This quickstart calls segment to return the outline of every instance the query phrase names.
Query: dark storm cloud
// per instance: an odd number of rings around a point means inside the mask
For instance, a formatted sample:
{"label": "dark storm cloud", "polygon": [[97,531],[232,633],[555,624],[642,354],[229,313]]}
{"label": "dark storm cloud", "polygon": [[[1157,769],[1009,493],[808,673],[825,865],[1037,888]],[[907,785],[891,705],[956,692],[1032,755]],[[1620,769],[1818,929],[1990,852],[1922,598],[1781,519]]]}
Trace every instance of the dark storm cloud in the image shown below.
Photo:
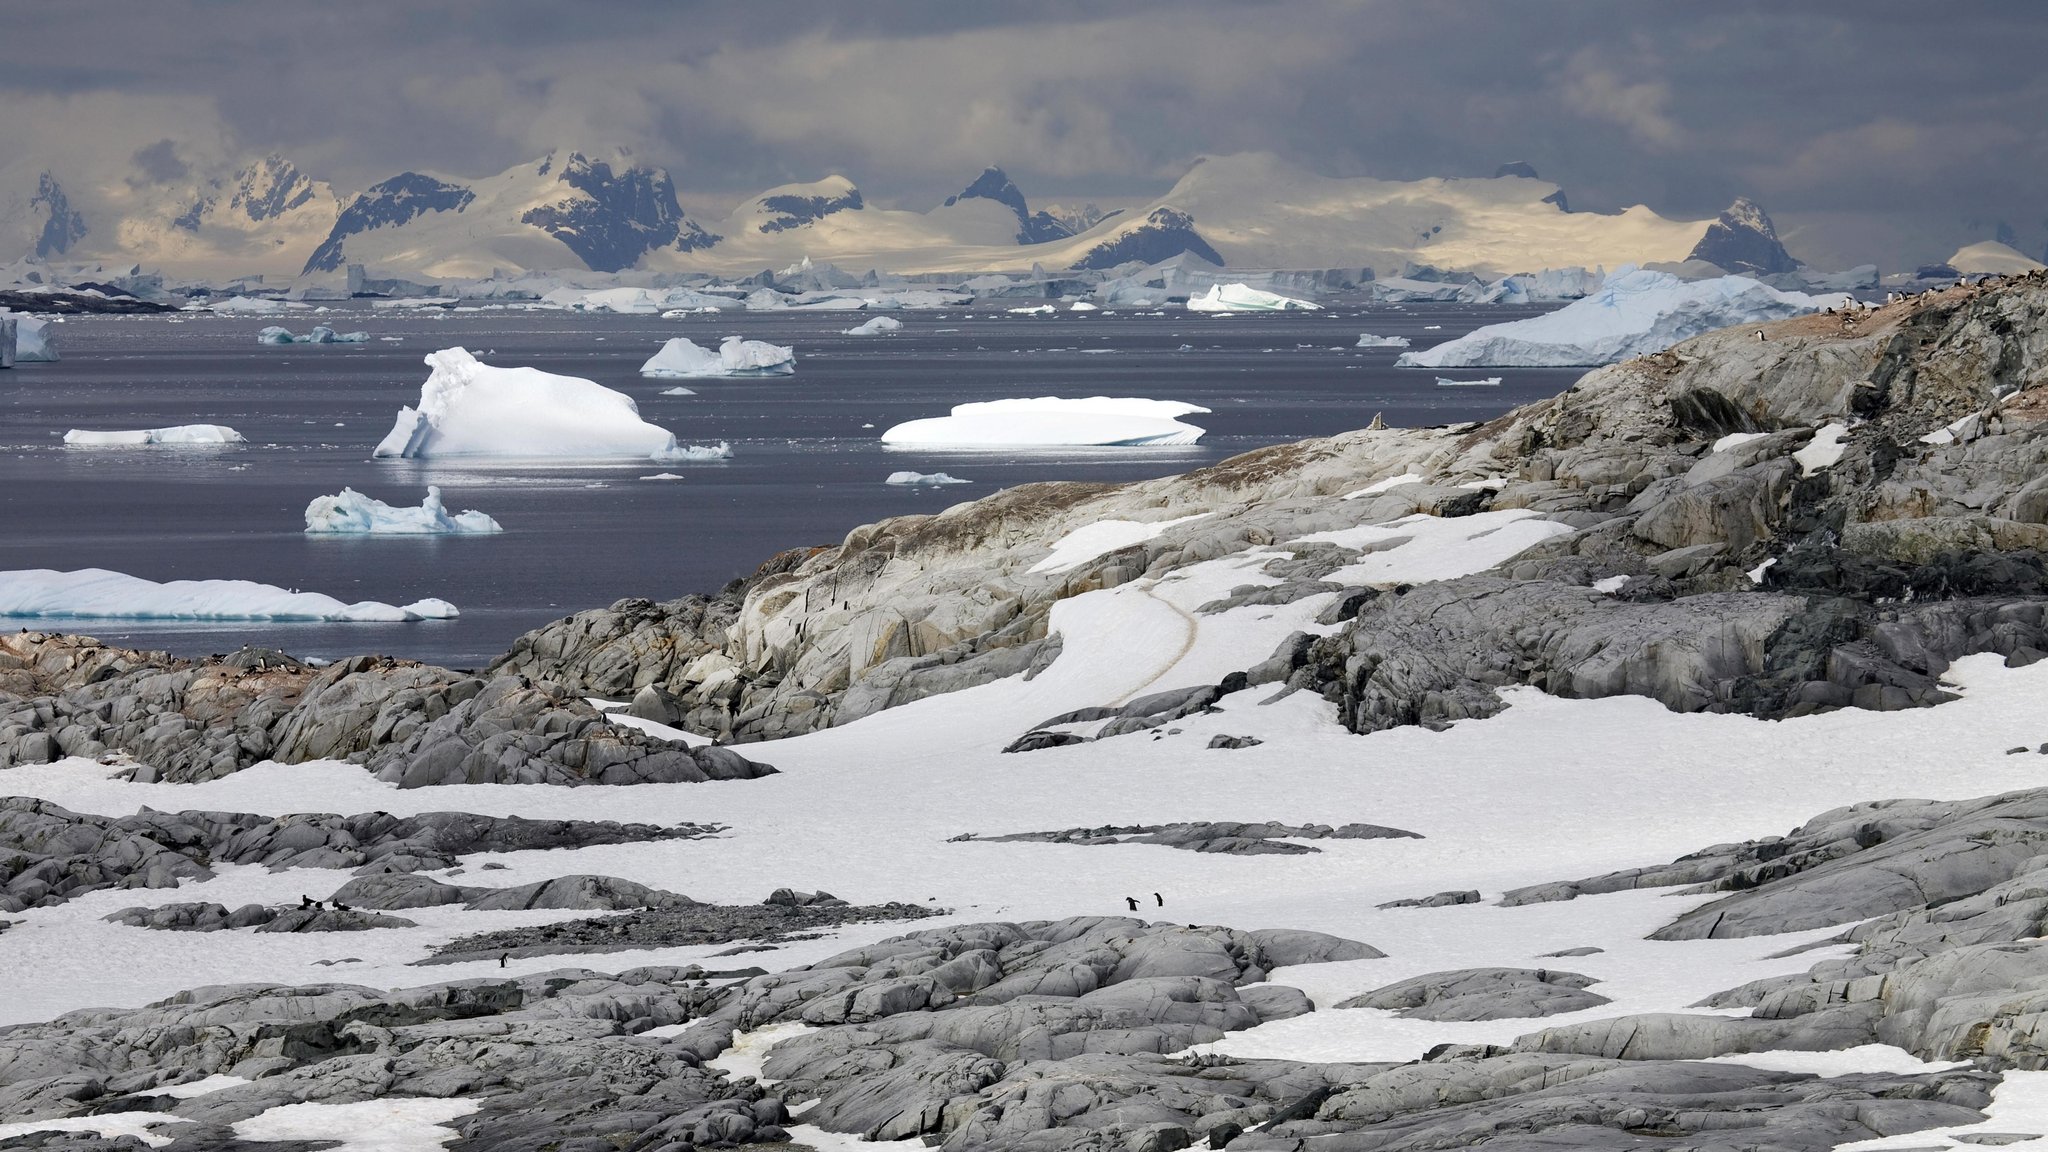
{"label": "dark storm cloud", "polygon": [[287,6],[168,0],[160,3],[38,5],[0,41],[0,97],[62,124],[0,129],[0,146],[62,151],[120,143],[117,160],[176,141],[156,157],[195,164],[277,149],[346,190],[411,166],[470,176],[492,173],[553,146],[624,147],[673,169],[687,197],[708,203],[839,170],[877,199],[920,207],[961,186],[984,162],[1004,163],[1034,198],[1157,194],[1197,155],[1259,149],[1338,176],[1488,175],[1501,160],[1524,159],[1567,187],[1574,205],[1608,210],[1642,202],[1669,216],[1708,216],[1740,193],[1763,199],[1801,251],[1826,264],[1887,254],[1929,259],[2005,220],[2035,252],[2048,240],[2048,81],[2037,64],[2048,45],[2048,6],[2020,3],[1567,3],[1474,2],[1002,4],[386,3]]}
{"label": "dark storm cloud", "polygon": [[143,177],[154,183],[169,183],[187,178],[191,167],[178,157],[175,142],[166,138],[135,151],[131,160]]}

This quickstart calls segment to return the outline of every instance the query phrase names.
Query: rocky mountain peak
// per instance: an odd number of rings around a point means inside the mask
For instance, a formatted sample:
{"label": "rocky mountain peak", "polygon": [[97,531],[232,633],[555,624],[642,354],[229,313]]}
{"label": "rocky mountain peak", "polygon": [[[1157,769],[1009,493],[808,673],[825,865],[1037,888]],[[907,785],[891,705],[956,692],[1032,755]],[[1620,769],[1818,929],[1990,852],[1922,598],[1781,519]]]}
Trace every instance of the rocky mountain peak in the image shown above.
{"label": "rocky mountain peak", "polygon": [[1781,244],[1770,219],[1761,206],[1746,197],[1738,197],[1708,228],[1687,258],[1707,261],[1729,271],[1761,275],[1794,271],[1802,265]]}
{"label": "rocky mountain peak", "polygon": [[30,208],[45,212],[44,224],[36,242],[35,255],[45,258],[62,254],[87,234],[88,228],[83,216],[72,208],[61,185],[52,173],[46,170],[40,176],[37,193],[30,200]]}
{"label": "rocky mountain peak", "polygon": [[670,247],[682,252],[709,247],[720,239],[683,215],[670,174],[664,168],[635,165],[615,171],[611,163],[571,152],[555,170],[557,180],[574,193],[557,201],[532,208],[520,216],[521,222],[541,228],[570,248],[592,271],[615,272],[634,266],[648,251]]}
{"label": "rocky mountain peak", "polygon": [[1068,224],[1046,212],[1032,213],[1022,192],[1001,167],[990,165],[959,194],[947,198],[944,205],[951,206],[965,199],[986,199],[1005,205],[1016,215],[1020,226],[1016,239],[1020,245],[1036,244],[1067,238],[1075,234]]}
{"label": "rocky mountain peak", "polygon": [[444,182],[417,172],[405,172],[377,184],[355,197],[341,212],[329,234],[309,258],[301,274],[340,269],[345,261],[345,241],[351,236],[376,228],[401,226],[430,212],[462,211],[476,199],[473,192],[465,186]]}
{"label": "rocky mountain peak", "polygon": [[230,209],[241,211],[253,222],[275,219],[312,201],[318,193],[314,182],[279,153],[271,153],[237,174],[235,188],[230,199]]}

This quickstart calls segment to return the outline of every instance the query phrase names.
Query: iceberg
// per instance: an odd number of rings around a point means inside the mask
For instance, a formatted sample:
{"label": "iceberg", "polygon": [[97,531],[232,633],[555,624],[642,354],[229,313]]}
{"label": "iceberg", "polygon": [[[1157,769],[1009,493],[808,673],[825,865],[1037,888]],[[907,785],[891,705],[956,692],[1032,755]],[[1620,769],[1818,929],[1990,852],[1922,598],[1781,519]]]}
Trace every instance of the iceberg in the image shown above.
{"label": "iceberg", "polygon": [[390,432],[373,452],[379,458],[473,456],[516,458],[667,458],[682,450],[673,434],[640,418],[634,401],[625,394],[584,379],[529,369],[486,366],[461,347],[435,351],[423,359],[432,370],[422,388],[418,407],[402,407]]}
{"label": "iceberg", "polygon": [[694,396],[698,394],[693,390],[689,388],[681,386],[677,386],[662,390],[659,394],[663,396]]}
{"label": "iceberg", "polygon": [[259,331],[257,339],[260,344],[273,345],[355,343],[365,343],[370,340],[366,332],[338,333],[329,326],[315,326],[307,335],[301,337],[280,326],[268,326]]}
{"label": "iceberg", "polygon": [[64,435],[64,443],[73,446],[96,447],[188,446],[207,446],[246,442],[239,432],[229,427],[209,424],[197,424],[145,430],[103,431],[72,429]]}
{"label": "iceberg", "polygon": [[1075,399],[1055,397],[1020,398],[956,405],[948,416],[910,421],[884,430],[880,441],[889,445],[927,447],[1173,446],[1195,444],[1206,430],[1180,421],[1176,417],[1210,410],[1182,402],[1100,396]]}
{"label": "iceberg", "polygon": [[266,298],[255,298],[238,295],[209,305],[205,309],[216,313],[239,314],[274,314],[286,311],[288,306],[285,301]]}
{"label": "iceberg", "polygon": [[1284,311],[1289,310],[1320,310],[1321,306],[1311,302],[1284,296],[1252,287],[1241,282],[1229,284],[1212,284],[1206,294],[1189,297],[1186,306],[1189,311],[1210,313]]}
{"label": "iceberg", "polygon": [[943,472],[927,474],[910,471],[898,471],[890,474],[885,481],[885,484],[903,486],[936,486],[969,484],[973,481],[953,477]]}
{"label": "iceberg", "polygon": [[391,622],[455,618],[458,609],[444,600],[426,599],[402,606],[369,601],[350,604],[322,594],[295,592],[267,584],[238,580],[181,580],[160,583],[104,569],[65,571],[35,569],[0,572],[0,617]]}
{"label": "iceberg", "polygon": [[1541,316],[1483,327],[1455,340],[1428,349],[1403,353],[1395,362],[1401,366],[1440,368],[1488,366],[1570,367],[1601,365],[1658,352],[1686,339],[1720,328],[1777,320],[1816,311],[1835,301],[1774,289],[1748,277],[1730,276],[1688,282],[1666,272],[1630,269],[1616,274],[1596,293]]}
{"label": "iceberg", "polygon": [[732,456],[732,451],[728,442],[722,441],[714,446],[693,445],[680,446],[662,453],[655,454],[652,458],[658,462],[703,462],[728,459]]}
{"label": "iceberg", "polygon": [[438,486],[429,486],[420,507],[394,507],[345,487],[339,495],[315,497],[305,509],[306,534],[375,535],[487,534],[503,532],[502,525],[483,512],[470,510],[451,515],[445,509]]}
{"label": "iceberg", "polygon": [[53,362],[60,360],[50,322],[27,315],[0,308],[0,316],[6,316],[16,321],[16,346],[14,359],[16,363]]}
{"label": "iceberg", "polygon": [[750,377],[790,375],[796,371],[793,348],[731,336],[725,338],[716,352],[703,348],[687,338],[672,338],[640,367],[641,375],[654,378]]}
{"label": "iceberg", "polygon": [[1100,310],[1099,306],[1086,301],[1077,301],[1069,306],[1069,312],[1091,312]]}
{"label": "iceberg", "polygon": [[1050,304],[1016,307],[1005,310],[1010,314],[1025,315],[1045,315],[1055,313],[1056,307]]}
{"label": "iceberg", "polygon": [[1442,377],[1436,377],[1436,386],[1441,387],[1499,387],[1502,381],[1502,377],[1494,376],[1479,379],[1461,380]]}
{"label": "iceberg", "polygon": [[844,330],[843,335],[872,335],[893,333],[902,329],[902,322],[887,316],[877,316],[853,328]]}
{"label": "iceberg", "polygon": [[1411,342],[1407,337],[1393,336],[1379,336],[1371,334],[1361,334],[1355,347],[1364,348],[1377,348],[1381,347],[1402,348],[1408,347]]}

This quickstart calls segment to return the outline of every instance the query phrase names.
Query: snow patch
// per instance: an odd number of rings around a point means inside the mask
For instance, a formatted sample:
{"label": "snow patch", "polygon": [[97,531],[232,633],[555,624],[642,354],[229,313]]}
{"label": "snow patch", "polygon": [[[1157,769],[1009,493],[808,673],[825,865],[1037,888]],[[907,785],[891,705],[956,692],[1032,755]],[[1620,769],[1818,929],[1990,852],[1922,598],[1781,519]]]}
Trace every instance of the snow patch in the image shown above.
{"label": "snow patch", "polygon": [[1838,463],[1847,447],[1841,440],[1848,430],[1847,424],[1833,422],[1822,427],[1806,445],[1792,454],[1793,459],[1802,466],[1802,475],[1811,475]]}
{"label": "snow patch", "polygon": [[1769,433],[1753,432],[1738,432],[1725,435],[1715,441],[1712,446],[1711,451],[1717,453],[1766,437]]}
{"label": "snow patch", "polygon": [[235,1138],[247,1141],[312,1141],[333,1145],[330,1152],[438,1152],[461,1134],[446,1123],[479,1110],[474,1100],[392,1097],[344,1104],[302,1103],[278,1106],[232,1125]]}
{"label": "snow patch", "polygon": [[1055,573],[1065,571],[1112,551],[1153,539],[1173,526],[1204,518],[1208,513],[1199,514],[1164,521],[1144,522],[1125,520],[1103,520],[1071,531],[1053,544],[1051,553],[1026,570],[1031,573]]}

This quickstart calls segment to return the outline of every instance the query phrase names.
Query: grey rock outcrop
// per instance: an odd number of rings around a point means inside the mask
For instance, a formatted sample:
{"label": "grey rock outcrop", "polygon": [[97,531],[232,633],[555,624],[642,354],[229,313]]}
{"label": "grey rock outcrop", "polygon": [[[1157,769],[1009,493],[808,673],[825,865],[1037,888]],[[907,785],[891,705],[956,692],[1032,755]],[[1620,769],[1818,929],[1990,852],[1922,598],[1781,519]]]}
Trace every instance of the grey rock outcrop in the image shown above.
{"label": "grey rock outcrop", "polygon": [[213,864],[260,864],[269,867],[357,868],[374,872],[408,872],[450,867],[467,854],[702,837],[717,833],[719,826],[622,824],[608,821],[540,820],[446,812],[397,817],[382,813],[354,815],[309,814],[275,817],[236,813],[142,811],[119,819],[73,812],[51,803],[24,797],[0,797],[0,911],[57,905],[83,893],[106,888],[173,888],[185,881],[211,878]]}
{"label": "grey rock outcrop", "polygon": [[1375,1008],[1395,1011],[1403,1017],[1443,1021],[1469,1021],[1546,1016],[1582,1010],[1610,1002],[1607,997],[1586,990],[1598,980],[1578,973],[1541,969],[1482,968],[1426,974],[1388,985],[1338,1003],[1336,1008]]}
{"label": "grey rock outcrop", "polygon": [[[896,902],[862,907],[834,898],[794,902],[770,900],[757,905],[713,905],[677,898],[681,903],[665,903],[618,915],[550,923],[463,936],[440,947],[425,964],[444,964],[511,955],[520,957],[748,942],[768,946],[784,940],[815,938],[822,930],[847,924],[914,920],[943,914],[943,909]],[[488,897],[468,903],[471,908],[516,906],[510,901]]]}
{"label": "grey rock outcrop", "polygon": [[72,756],[125,756],[139,762],[128,774],[137,781],[195,781],[217,778],[266,759],[287,763],[326,758],[350,758],[403,787],[450,783],[606,784],[751,778],[774,771],[725,748],[692,748],[611,722],[584,700],[557,687],[506,675],[485,680],[407,662],[360,656],[319,670],[279,653],[255,648],[201,662],[104,646],[91,638],[23,632],[0,636],[0,767]]}
{"label": "grey rock outcrop", "polygon": [[1198,821],[1158,825],[1109,826],[999,835],[964,834],[951,839],[957,842],[1036,842],[1088,846],[1123,844],[1155,844],[1191,851],[1240,855],[1273,854],[1311,854],[1320,850],[1298,840],[1347,839],[1423,838],[1418,833],[1375,825],[1359,823],[1340,825],[1288,825],[1277,822]]}
{"label": "grey rock outcrop", "polygon": [[586,875],[569,875],[510,888],[458,886],[415,873],[359,875],[333,893],[329,900],[357,908],[386,910],[460,904],[471,910],[567,909],[613,911],[629,909],[666,909],[690,907],[698,903],[686,897],[615,877]]}

